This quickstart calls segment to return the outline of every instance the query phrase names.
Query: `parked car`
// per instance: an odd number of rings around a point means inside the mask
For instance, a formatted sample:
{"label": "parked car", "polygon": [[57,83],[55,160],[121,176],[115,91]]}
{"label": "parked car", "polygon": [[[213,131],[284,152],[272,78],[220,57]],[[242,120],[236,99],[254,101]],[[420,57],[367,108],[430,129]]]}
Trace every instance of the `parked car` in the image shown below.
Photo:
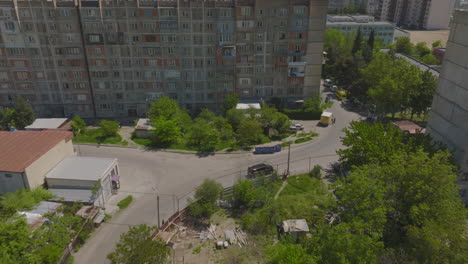
{"label": "parked car", "polygon": [[325,79],[324,82],[325,86],[330,86],[332,84],[332,80],[330,79]]}
{"label": "parked car", "polygon": [[281,151],[281,146],[282,145],[278,144],[274,146],[259,147],[255,147],[254,154],[272,154]]}
{"label": "parked car", "polygon": [[274,170],[272,166],[262,163],[258,164],[257,164],[248,168],[248,178],[253,178],[257,176],[263,175],[267,175],[272,174]]}
{"label": "parked car", "polygon": [[338,87],[335,85],[331,86],[330,85],[330,89],[333,93],[334,92],[338,91]]}
{"label": "parked car", "polygon": [[301,124],[294,124],[290,126],[290,130],[297,131],[305,129],[303,128],[305,127]]}

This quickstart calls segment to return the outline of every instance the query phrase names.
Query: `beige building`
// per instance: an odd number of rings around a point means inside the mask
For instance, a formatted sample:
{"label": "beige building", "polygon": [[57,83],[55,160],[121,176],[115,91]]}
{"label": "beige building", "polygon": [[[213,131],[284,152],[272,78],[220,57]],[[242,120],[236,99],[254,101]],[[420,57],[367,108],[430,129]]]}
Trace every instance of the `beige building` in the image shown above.
{"label": "beige building", "polygon": [[454,15],[454,19],[452,24],[446,52],[444,59],[442,72],[440,76],[438,85],[433,102],[427,129],[434,139],[445,143],[452,150],[457,161],[461,169],[459,181],[461,188],[461,195],[463,200],[468,204],[468,11],[457,10]]}
{"label": "beige building", "polygon": [[6,131],[0,131],[0,194],[15,191],[22,188],[31,189],[45,184],[45,174],[66,157],[75,155],[73,148],[72,141],[73,133],[66,131],[56,131],[46,130],[44,131],[16,131],[12,132]]}
{"label": "beige building", "polygon": [[375,14],[380,20],[393,22],[398,26],[415,29],[426,29],[430,30],[441,29],[447,29],[449,25],[450,20],[455,4],[456,0],[379,0],[379,6],[376,10]]}

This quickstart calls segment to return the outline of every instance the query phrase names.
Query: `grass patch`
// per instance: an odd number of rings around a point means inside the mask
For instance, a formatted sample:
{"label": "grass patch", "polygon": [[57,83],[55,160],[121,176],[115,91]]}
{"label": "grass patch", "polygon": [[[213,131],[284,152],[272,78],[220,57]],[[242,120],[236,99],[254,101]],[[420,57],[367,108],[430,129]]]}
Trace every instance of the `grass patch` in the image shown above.
{"label": "grass patch", "polygon": [[294,143],[297,144],[307,142],[312,140],[314,138],[310,137],[302,137],[300,138],[295,140]]}
{"label": "grass patch", "polygon": [[112,216],[108,214],[105,214],[104,218],[104,222],[107,222],[111,220]]}
{"label": "grass patch", "polygon": [[319,135],[319,133],[314,132],[311,132],[307,133],[301,133],[297,134],[298,139],[299,138],[308,137],[315,137]]}
{"label": "grass patch", "polygon": [[66,263],[67,264],[73,264],[74,262],[74,256],[72,255],[70,255],[67,260]]}
{"label": "grass patch", "polygon": [[[427,122],[428,120],[429,115],[423,115],[419,116],[414,114],[412,119],[410,113],[400,112],[401,113],[396,113],[394,117],[395,120],[411,120],[417,122]],[[386,118],[392,119],[392,115],[387,113]]]}
{"label": "grass patch", "polygon": [[194,254],[195,255],[200,253],[201,251],[201,247],[200,246],[195,248],[194,248],[192,252],[192,254]]}
{"label": "grass patch", "polygon": [[122,210],[128,207],[131,202],[133,201],[133,197],[132,195],[128,195],[128,196],[120,201],[119,202],[117,205],[118,206],[120,210]]}
{"label": "grass patch", "polygon": [[133,142],[137,143],[136,144],[148,147],[150,147],[154,144],[153,143],[151,139],[143,138],[132,138]]}
{"label": "grass patch", "polygon": [[116,136],[107,137],[105,136],[100,128],[96,128],[98,129],[89,129],[84,133],[79,134],[74,137],[73,140],[74,143],[81,143],[102,144],[111,144],[124,145],[124,146],[128,145],[128,141],[123,141],[121,136],[118,134],[114,135]]}
{"label": "grass patch", "polygon": [[289,147],[287,146],[294,143],[294,141],[287,141],[285,142],[284,142],[280,145],[283,147]]}

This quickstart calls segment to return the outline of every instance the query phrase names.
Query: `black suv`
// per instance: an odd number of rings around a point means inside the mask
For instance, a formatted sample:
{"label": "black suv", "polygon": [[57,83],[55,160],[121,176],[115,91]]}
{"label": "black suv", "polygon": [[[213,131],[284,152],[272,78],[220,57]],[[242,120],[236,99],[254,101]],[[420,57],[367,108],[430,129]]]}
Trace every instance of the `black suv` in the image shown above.
{"label": "black suv", "polygon": [[249,167],[248,170],[248,176],[249,178],[253,178],[259,175],[268,175],[273,173],[273,167],[269,165],[262,163]]}

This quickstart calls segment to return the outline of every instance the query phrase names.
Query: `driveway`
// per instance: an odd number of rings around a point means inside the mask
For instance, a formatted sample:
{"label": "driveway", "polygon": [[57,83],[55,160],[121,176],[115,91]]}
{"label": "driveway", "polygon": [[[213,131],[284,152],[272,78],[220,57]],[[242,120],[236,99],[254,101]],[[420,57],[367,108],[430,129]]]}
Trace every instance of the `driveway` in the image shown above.
{"label": "driveway", "polygon": [[[161,220],[166,219],[177,211],[177,206],[183,208],[196,187],[206,178],[215,179],[225,186],[232,185],[237,179],[246,174],[247,167],[262,162],[267,163],[276,167],[280,173],[286,170],[288,153],[287,149],[275,154],[268,155],[238,154],[219,154],[203,157],[192,154],[182,154],[158,151],[147,151],[139,149],[116,147],[102,147],[80,145],[78,148],[81,155],[85,156],[106,157],[114,157],[118,159],[121,177],[121,188],[118,196],[110,200],[109,205],[115,204],[123,197],[130,194],[134,196],[134,202],[126,209],[118,213],[107,223],[103,223],[80,250],[75,255],[75,264],[102,263],[108,263],[106,257],[108,253],[112,252],[121,234],[127,231],[129,225],[147,224],[156,225],[157,219],[156,192],[160,197],[160,212]],[[348,125],[350,121],[361,118],[359,115],[345,110],[338,101],[334,101],[334,105],[328,110],[334,113],[337,123],[328,127],[316,127],[310,128],[321,134],[311,142],[291,147],[291,161],[290,170],[291,174],[307,172],[311,166],[318,164],[324,167],[337,160],[336,150],[342,147],[340,138],[343,134],[342,129]]]}

